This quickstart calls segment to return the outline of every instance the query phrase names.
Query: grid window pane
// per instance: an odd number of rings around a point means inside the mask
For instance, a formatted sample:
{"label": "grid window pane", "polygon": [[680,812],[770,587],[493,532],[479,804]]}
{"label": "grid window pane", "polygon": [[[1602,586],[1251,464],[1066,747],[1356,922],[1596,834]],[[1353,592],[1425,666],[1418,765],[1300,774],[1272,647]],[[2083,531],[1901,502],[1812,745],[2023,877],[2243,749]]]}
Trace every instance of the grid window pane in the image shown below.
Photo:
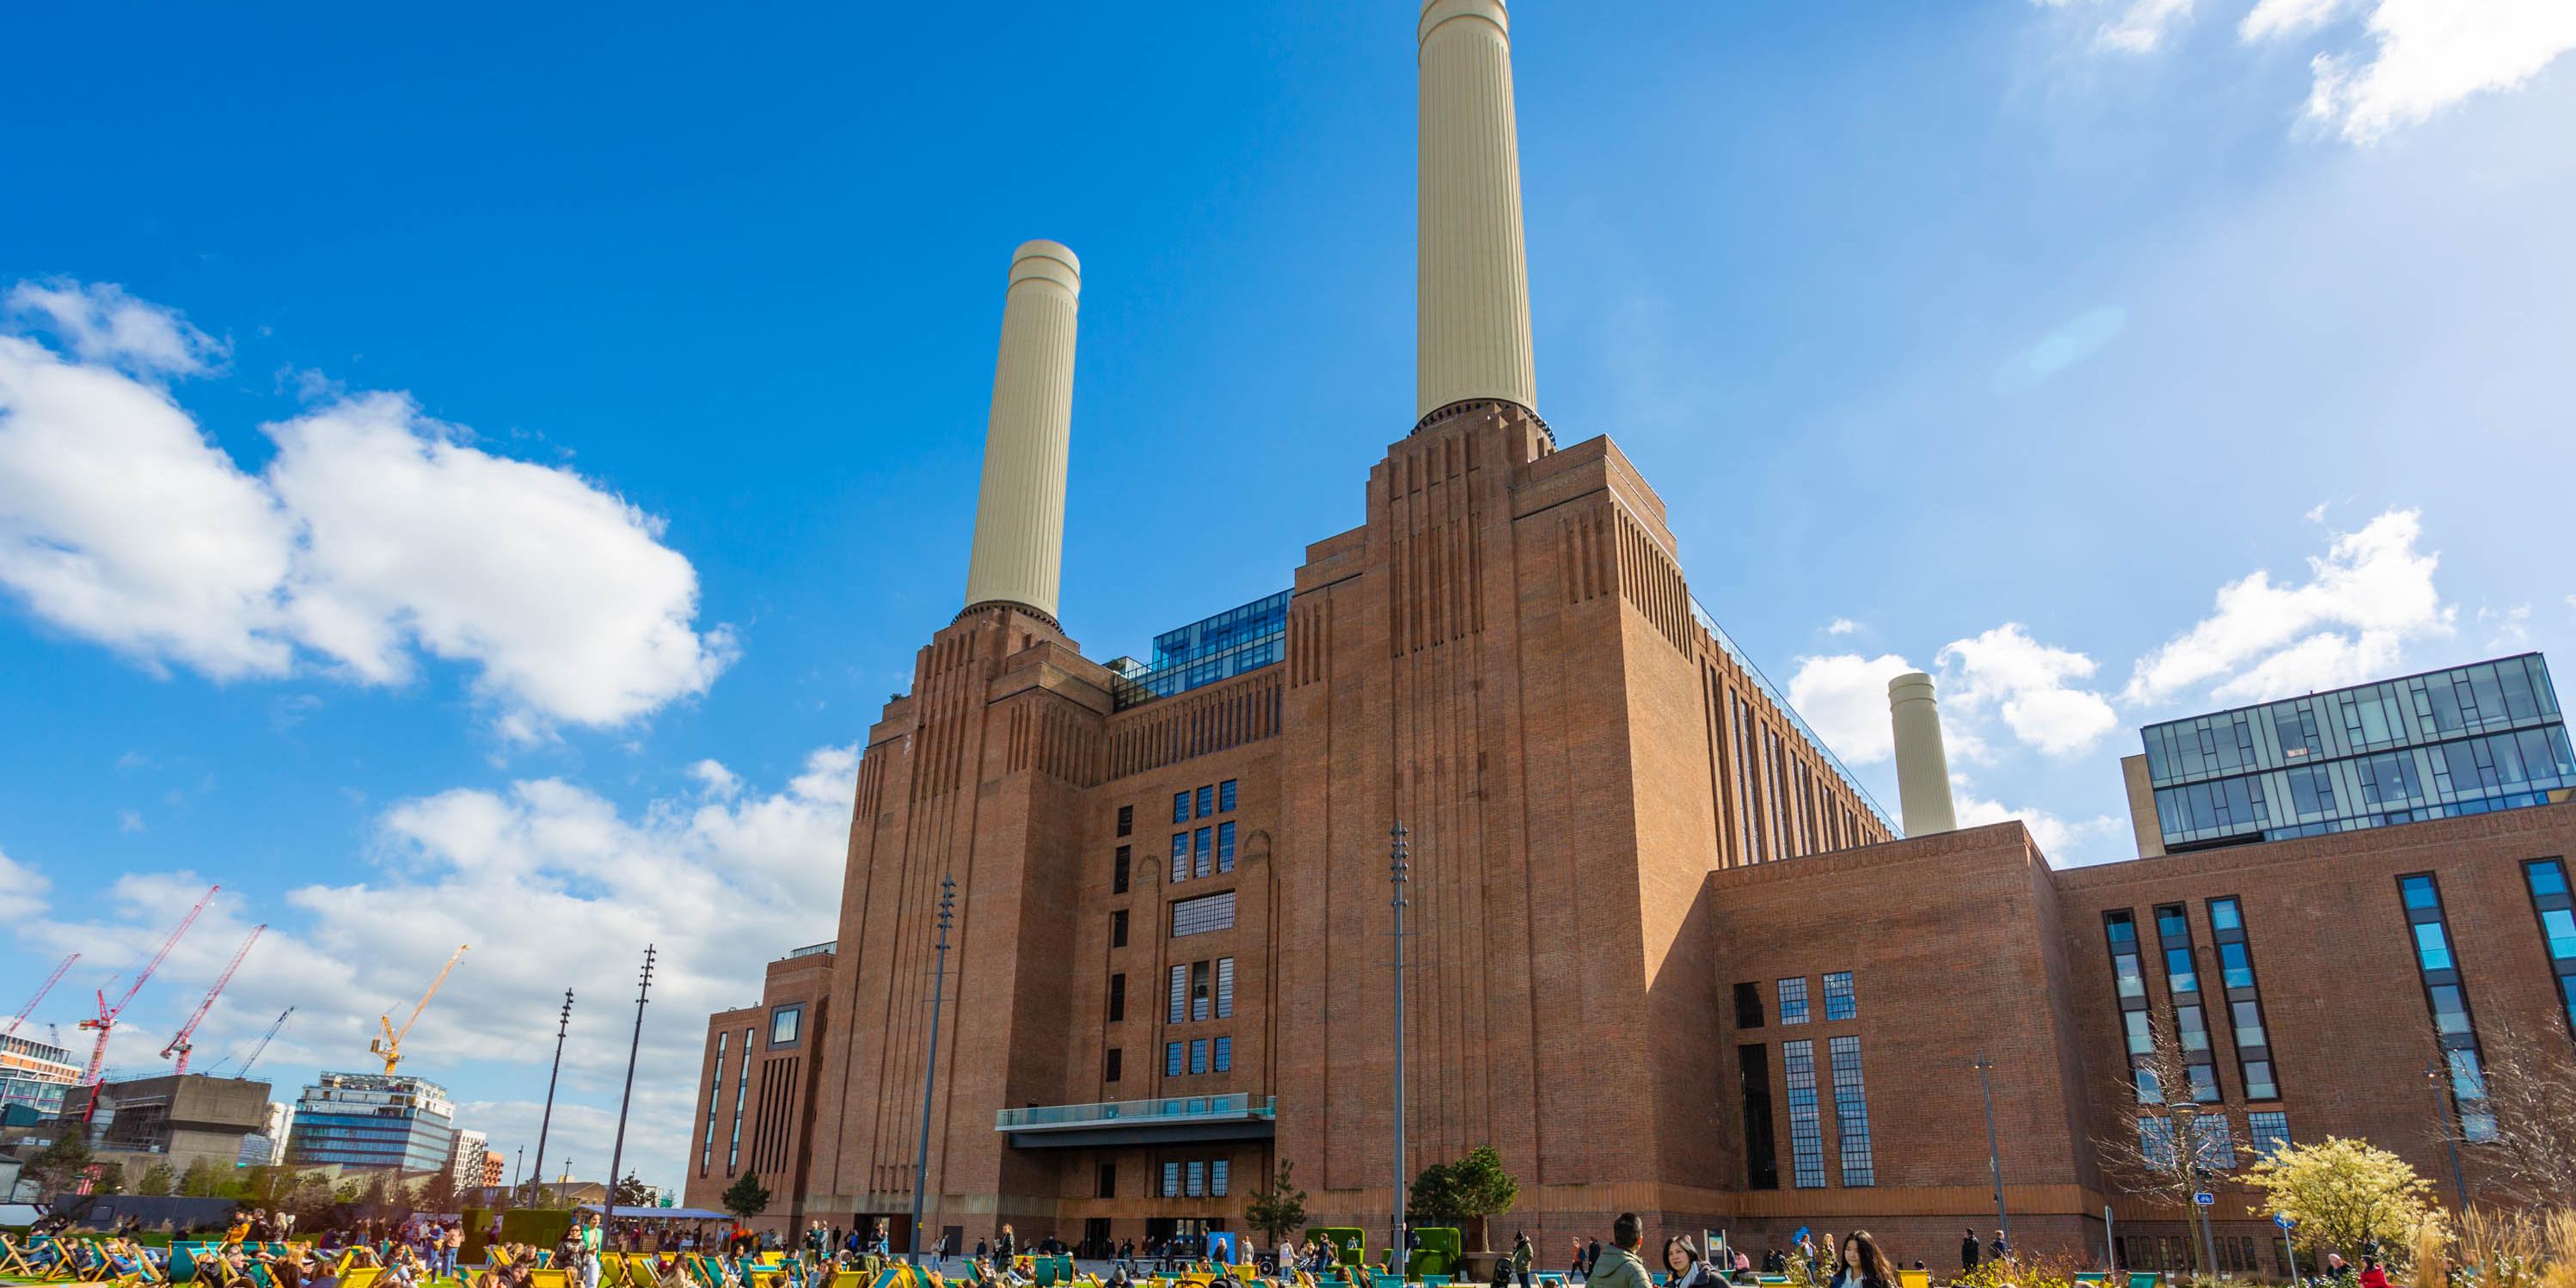
{"label": "grid window pane", "polygon": [[1173,800],[1172,822],[1177,823],[1186,822],[1190,817],[1190,793],[1183,791],[1175,794]]}
{"label": "grid window pane", "polygon": [[1166,1077],[1181,1077],[1183,1070],[1183,1044],[1179,1042],[1169,1042],[1166,1046]]}
{"label": "grid window pane", "polygon": [[1217,976],[1215,1013],[1218,1018],[1229,1018],[1233,1015],[1234,1003],[1235,958],[1225,957],[1217,960]]}
{"label": "grid window pane", "polygon": [[1206,1164],[1202,1161],[1189,1161],[1187,1165],[1187,1180],[1186,1197],[1200,1197],[1205,1194]]}
{"label": "grid window pane", "polygon": [[1238,790],[1238,781],[1229,779],[1224,781],[1218,785],[1218,809],[1220,813],[1232,812],[1237,808]]}
{"label": "grid window pane", "polygon": [[1172,835],[1171,839],[1169,880],[1176,884],[1189,879],[1189,834],[1185,832]]}
{"label": "grid window pane", "polygon": [[1213,1071],[1222,1073],[1231,1071],[1231,1036],[1220,1036],[1213,1039]]}
{"label": "grid window pane", "polygon": [[1229,1184],[1229,1160],[1218,1159],[1210,1162],[1210,1196],[1221,1197],[1227,1195]]}
{"label": "grid window pane", "polygon": [[1784,1042],[1783,1052],[1793,1151],[1793,1183],[1796,1188],[1822,1188],[1825,1183],[1818,1096],[1811,1040]]}
{"label": "grid window pane", "polygon": [[1874,1186],[1874,1163],[1858,1037],[1838,1036],[1829,1040],[1832,1082],[1838,1122],[1843,1185],[1847,1187]]}
{"label": "grid window pane", "polygon": [[1807,984],[1805,977],[1783,978],[1777,982],[1778,1007],[1781,1025],[1805,1024],[1809,1019]]}
{"label": "grid window pane", "polygon": [[2249,1141],[2257,1157],[2269,1157],[2291,1143],[2286,1113],[2277,1111],[2259,1111],[2248,1114]]}
{"label": "grid window pane", "polygon": [[1219,894],[1178,902],[1173,905],[1171,934],[1175,938],[1231,929],[1235,920],[1235,893],[1229,890]]}
{"label": "grid window pane", "polygon": [[1213,812],[1214,802],[1214,786],[1202,786],[1196,792],[1196,813],[1198,817],[1205,817]]}
{"label": "grid window pane", "polygon": [[1850,1020],[1856,1016],[1856,999],[1852,971],[1826,973],[1823,977],[1825,1016],[1827,1020]]}
{"label": "grid window pane", "polygon": [[1189,1073],[1194,1075],[1208,1073],[1208,1048],[1209,1044],[1207,1039],[1192,1039],[1189,1044]]}
{"label": "grid window pane", "polygon": [[1218,824],[1216,828],[1216,871],[1221,872],[1232,872],[1235,868],[1236,822],[1229,820]]}
{"label": "grid window pane", "polygon": [[1180,1197],[1180,1185],[1181,1165],[1176,1161],[1163,1163],[1163,1169],[1161,1193],[1163,1197]]}
{"label": "grid window pane", "polygon": [[1167,1013],[1167,1023],[1176,1024],[1183,1022],[1188,992],[1188,968],[1186,964],[1175,964],[1170,968],[1169,1001]]}
{"label": "grid window pane", "polygon": [[1201,877],[1212,875],[1212,828],[1198,828],[1194,835],[1194,874]]}

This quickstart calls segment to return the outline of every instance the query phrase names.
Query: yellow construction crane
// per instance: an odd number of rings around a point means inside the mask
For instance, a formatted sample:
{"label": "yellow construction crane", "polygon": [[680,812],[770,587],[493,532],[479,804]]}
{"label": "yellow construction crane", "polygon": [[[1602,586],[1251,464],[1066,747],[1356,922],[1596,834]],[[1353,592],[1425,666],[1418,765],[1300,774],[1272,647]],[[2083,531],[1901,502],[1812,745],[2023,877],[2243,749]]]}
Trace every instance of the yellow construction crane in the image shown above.
{"label": "yellow construction crane", "polygon": [[371,1040],[370,1051],[383,1057],[386,1076],[395,1075],[401,1056],[400,1041],[410,1030],[462,955],[471,945],[460,945],[441,970],[412,1012],[402,1029],[398,1031],[392,1026],[389,1015],[380,1017],[382,1036]]}

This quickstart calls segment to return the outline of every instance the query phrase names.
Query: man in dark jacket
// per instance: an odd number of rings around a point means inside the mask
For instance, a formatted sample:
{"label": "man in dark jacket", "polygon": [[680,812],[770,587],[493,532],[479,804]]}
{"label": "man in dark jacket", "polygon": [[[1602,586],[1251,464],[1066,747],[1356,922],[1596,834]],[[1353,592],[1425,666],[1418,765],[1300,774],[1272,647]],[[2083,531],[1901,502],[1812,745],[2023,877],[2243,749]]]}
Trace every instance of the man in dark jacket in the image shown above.
{"label": "man in dark jacket", "polygon": [[1962,1273],[1973,1271],[1979,1263],[1981,1247],[1973,1227],[1968,1227],[1964,1233],[1960,1252]]}

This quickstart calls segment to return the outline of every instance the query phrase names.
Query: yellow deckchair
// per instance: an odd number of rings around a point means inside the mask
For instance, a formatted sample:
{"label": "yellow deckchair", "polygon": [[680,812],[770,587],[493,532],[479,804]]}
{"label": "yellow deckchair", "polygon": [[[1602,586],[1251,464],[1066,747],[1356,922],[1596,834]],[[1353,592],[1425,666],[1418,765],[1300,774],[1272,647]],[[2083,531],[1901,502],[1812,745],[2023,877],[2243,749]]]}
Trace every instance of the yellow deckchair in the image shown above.
{"label": "yellow deckchair", "polygon": [[339,1288],[371,1288],[383,1273],[382,1268],[374,1265],[344,1269],[339,1276]]}

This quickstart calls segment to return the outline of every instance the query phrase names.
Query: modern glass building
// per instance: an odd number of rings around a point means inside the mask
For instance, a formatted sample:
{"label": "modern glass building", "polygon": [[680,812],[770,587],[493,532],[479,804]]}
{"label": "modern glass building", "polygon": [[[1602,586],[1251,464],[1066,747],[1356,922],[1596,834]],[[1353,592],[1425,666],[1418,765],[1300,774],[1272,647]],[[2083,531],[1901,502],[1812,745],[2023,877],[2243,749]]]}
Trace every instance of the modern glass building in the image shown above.
{"label": "modern glass building", "polygon": [[74,1053],[64,1048],[18,1035],[0,1036],[0,1107],[23,1104],[48,1117],[60,1112],[68,1089],[78,1082],[84,1067],[75,1061]]}
{"label": "modern glass building", "polygon": [[1290,592],[1282,591],[1156,636],[1152,661],[1141,665],[1128,658],[1111,664],[1116,671],[1115,703],[1121,709],[1202,687],[1283,660]]}
{"label": "modern glass building", "polygon": [[2147,772],[2164,847],[2171,852],[2305,836],[2527,806],[2576,797],[2576,764],[2544,659],[2532,653],[2143,727]]}
{"label": "modern glass building", "polygon": [[444,1087],[416,1077],[324,1072],[317,1083],[307,1086],[296,1104],[289,1131],[286,1162],[294,1167],[336,1164],[350,1168],[397,1168],[407,1171],[435,1171],[447,1169],[454,1151],[453,1105]]}

